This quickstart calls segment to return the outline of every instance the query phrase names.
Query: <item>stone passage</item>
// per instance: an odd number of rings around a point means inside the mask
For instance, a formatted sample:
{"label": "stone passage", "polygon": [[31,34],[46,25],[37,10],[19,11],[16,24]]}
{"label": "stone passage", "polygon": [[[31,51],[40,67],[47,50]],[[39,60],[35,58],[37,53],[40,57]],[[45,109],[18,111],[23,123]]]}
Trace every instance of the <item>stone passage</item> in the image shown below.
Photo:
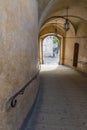
{"label": "stone passage", "polygon": [[[40,76],[41,79],[40,84],[40,91],[37,103],[31,118],[28,122],[26,127],[25,130],[87,130],[87,78],[86,76],[75,71],[69,68],[62,66],[58,66],[55,70],[45,71],[41,71]],[[52,69],[49,67],[48,67],[48,68]]]}

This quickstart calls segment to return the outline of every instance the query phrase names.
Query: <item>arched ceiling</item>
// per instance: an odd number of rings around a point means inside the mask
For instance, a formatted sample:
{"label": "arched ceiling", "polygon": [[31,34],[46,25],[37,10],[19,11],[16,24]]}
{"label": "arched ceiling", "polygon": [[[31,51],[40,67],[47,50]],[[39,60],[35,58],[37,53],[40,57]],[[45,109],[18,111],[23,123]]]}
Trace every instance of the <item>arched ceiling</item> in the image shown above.
{"label": "arched ceiling", "polygon": [[[69,19],[72,25],[75,30],[76,31],[77,31],[79,24],[83,22],[87,22],[87,0],[65,0],[67,1],[63,0],[47,0],[41,1],[43,0],[38,0],[39,4],[38,8],[39,10],[39,26],[43,28],[41,29],[43,29],[48,26],[55,25],[56,23],[58,24],[57,27],[58,28],[62,30],[63,31],[64,18],[65,18],[66,17],[67,7],[69,7]],[[59,18],[59,17],[63,17],[63,18]]]}
{"label": "arched ceiling", "polygon": [[47,5],[48,7],[48,5],[50,1],[51,0],[37,0],[38,1],[38,5],[39,15],[39,18],[45,9]]}
{"label": "arched ceiling", "polygon": [[[47,17],[48,13],[50,15],[54,13],[55,12],[66,9],[67,7],[67,6],[71,8],[72,7],[76,6],[78,9],[78,7],[82,7],[86,9],[87,9],[87,0],[65,0],[67,1],[63,0],[37,0],[38,2],[39,17],[40,19],[46,10],[46,14],[45,14]],[[48,7],[48,11],[47,9]]]}

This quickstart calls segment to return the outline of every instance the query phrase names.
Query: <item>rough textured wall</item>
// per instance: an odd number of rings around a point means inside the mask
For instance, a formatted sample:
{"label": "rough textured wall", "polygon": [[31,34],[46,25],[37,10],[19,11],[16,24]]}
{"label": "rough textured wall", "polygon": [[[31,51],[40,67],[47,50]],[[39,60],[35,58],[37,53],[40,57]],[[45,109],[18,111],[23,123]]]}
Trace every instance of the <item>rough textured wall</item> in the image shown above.
{"label": "rough textured wall", "polygon": [[76,37],[75,38],[72,32],[72,34],[68,33],[68,35],[67,33],[68,37],[66,37],[65,44],[65,59],[64,60],[66,65],[73,66],[73,62],[74,48],[74,44],[77,43],[79,44],[78,60],[77,67],[76,68],[81,71],[87,73],[87,22],[83,22],[80,24],[79,25]]}
{"label": "rough textured wall", "polygon": [[79,39],[78,37],[77,41],[79,44],[79,51],[78,64],[78,69],[82,71],[87,73],[87,22],[83,22],[83,23],[79,25],[78,31],[78,35]]}
{"label": "rough textured wall", "polygon": [[35,98],[37,92],[38,86],[38,82],[36,79],[25,92],[24,96],[19,96],[18,98],[18,102],[17,107],[13,109],[9,108],[9,104],[8,100],[18,91],[37,73],[38,69],[37,47],[38,31],[38,12],[37,1],[35,0],[8,0],[0,0],[0,123],[0,130],[18,130],[27,114]]}
{"label": "rough textured wall", "polygon": [[64,64],[67,65],[72,66],[73,64],[73,60],[74,46],[74,42],[75,44],[74,38],[65,38],[65,44],[64,42],[65,46],[65,51],[64,60]]}

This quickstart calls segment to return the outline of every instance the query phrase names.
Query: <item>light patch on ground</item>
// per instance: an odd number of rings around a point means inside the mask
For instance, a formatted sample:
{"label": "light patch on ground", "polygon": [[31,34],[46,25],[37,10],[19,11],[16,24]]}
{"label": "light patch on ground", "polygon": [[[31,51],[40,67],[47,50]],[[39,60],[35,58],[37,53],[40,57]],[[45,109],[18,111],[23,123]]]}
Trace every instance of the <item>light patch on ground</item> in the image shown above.
{"label": "light patch on ground", "polygon": [[50,64],[52,65],[46,64],[42,65],[41,66],[41,71],[47,71],[56,70],[56,69],[58,66],[58,64],[52,64],[54,65]]}

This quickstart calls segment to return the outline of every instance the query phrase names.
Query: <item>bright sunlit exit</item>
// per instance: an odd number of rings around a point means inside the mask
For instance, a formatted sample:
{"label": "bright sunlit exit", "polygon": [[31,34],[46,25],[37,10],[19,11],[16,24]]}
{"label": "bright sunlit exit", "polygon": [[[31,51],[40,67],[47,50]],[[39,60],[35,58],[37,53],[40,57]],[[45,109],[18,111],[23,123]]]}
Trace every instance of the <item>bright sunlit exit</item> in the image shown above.
{"label": "bright sunlit exit", "polygon": [[55,36],[47,36],[43,41],[43,64],[46,64],[55,65],[53,64],[58,65],[59,63],[60,49],[60,43],[59,39]]}

